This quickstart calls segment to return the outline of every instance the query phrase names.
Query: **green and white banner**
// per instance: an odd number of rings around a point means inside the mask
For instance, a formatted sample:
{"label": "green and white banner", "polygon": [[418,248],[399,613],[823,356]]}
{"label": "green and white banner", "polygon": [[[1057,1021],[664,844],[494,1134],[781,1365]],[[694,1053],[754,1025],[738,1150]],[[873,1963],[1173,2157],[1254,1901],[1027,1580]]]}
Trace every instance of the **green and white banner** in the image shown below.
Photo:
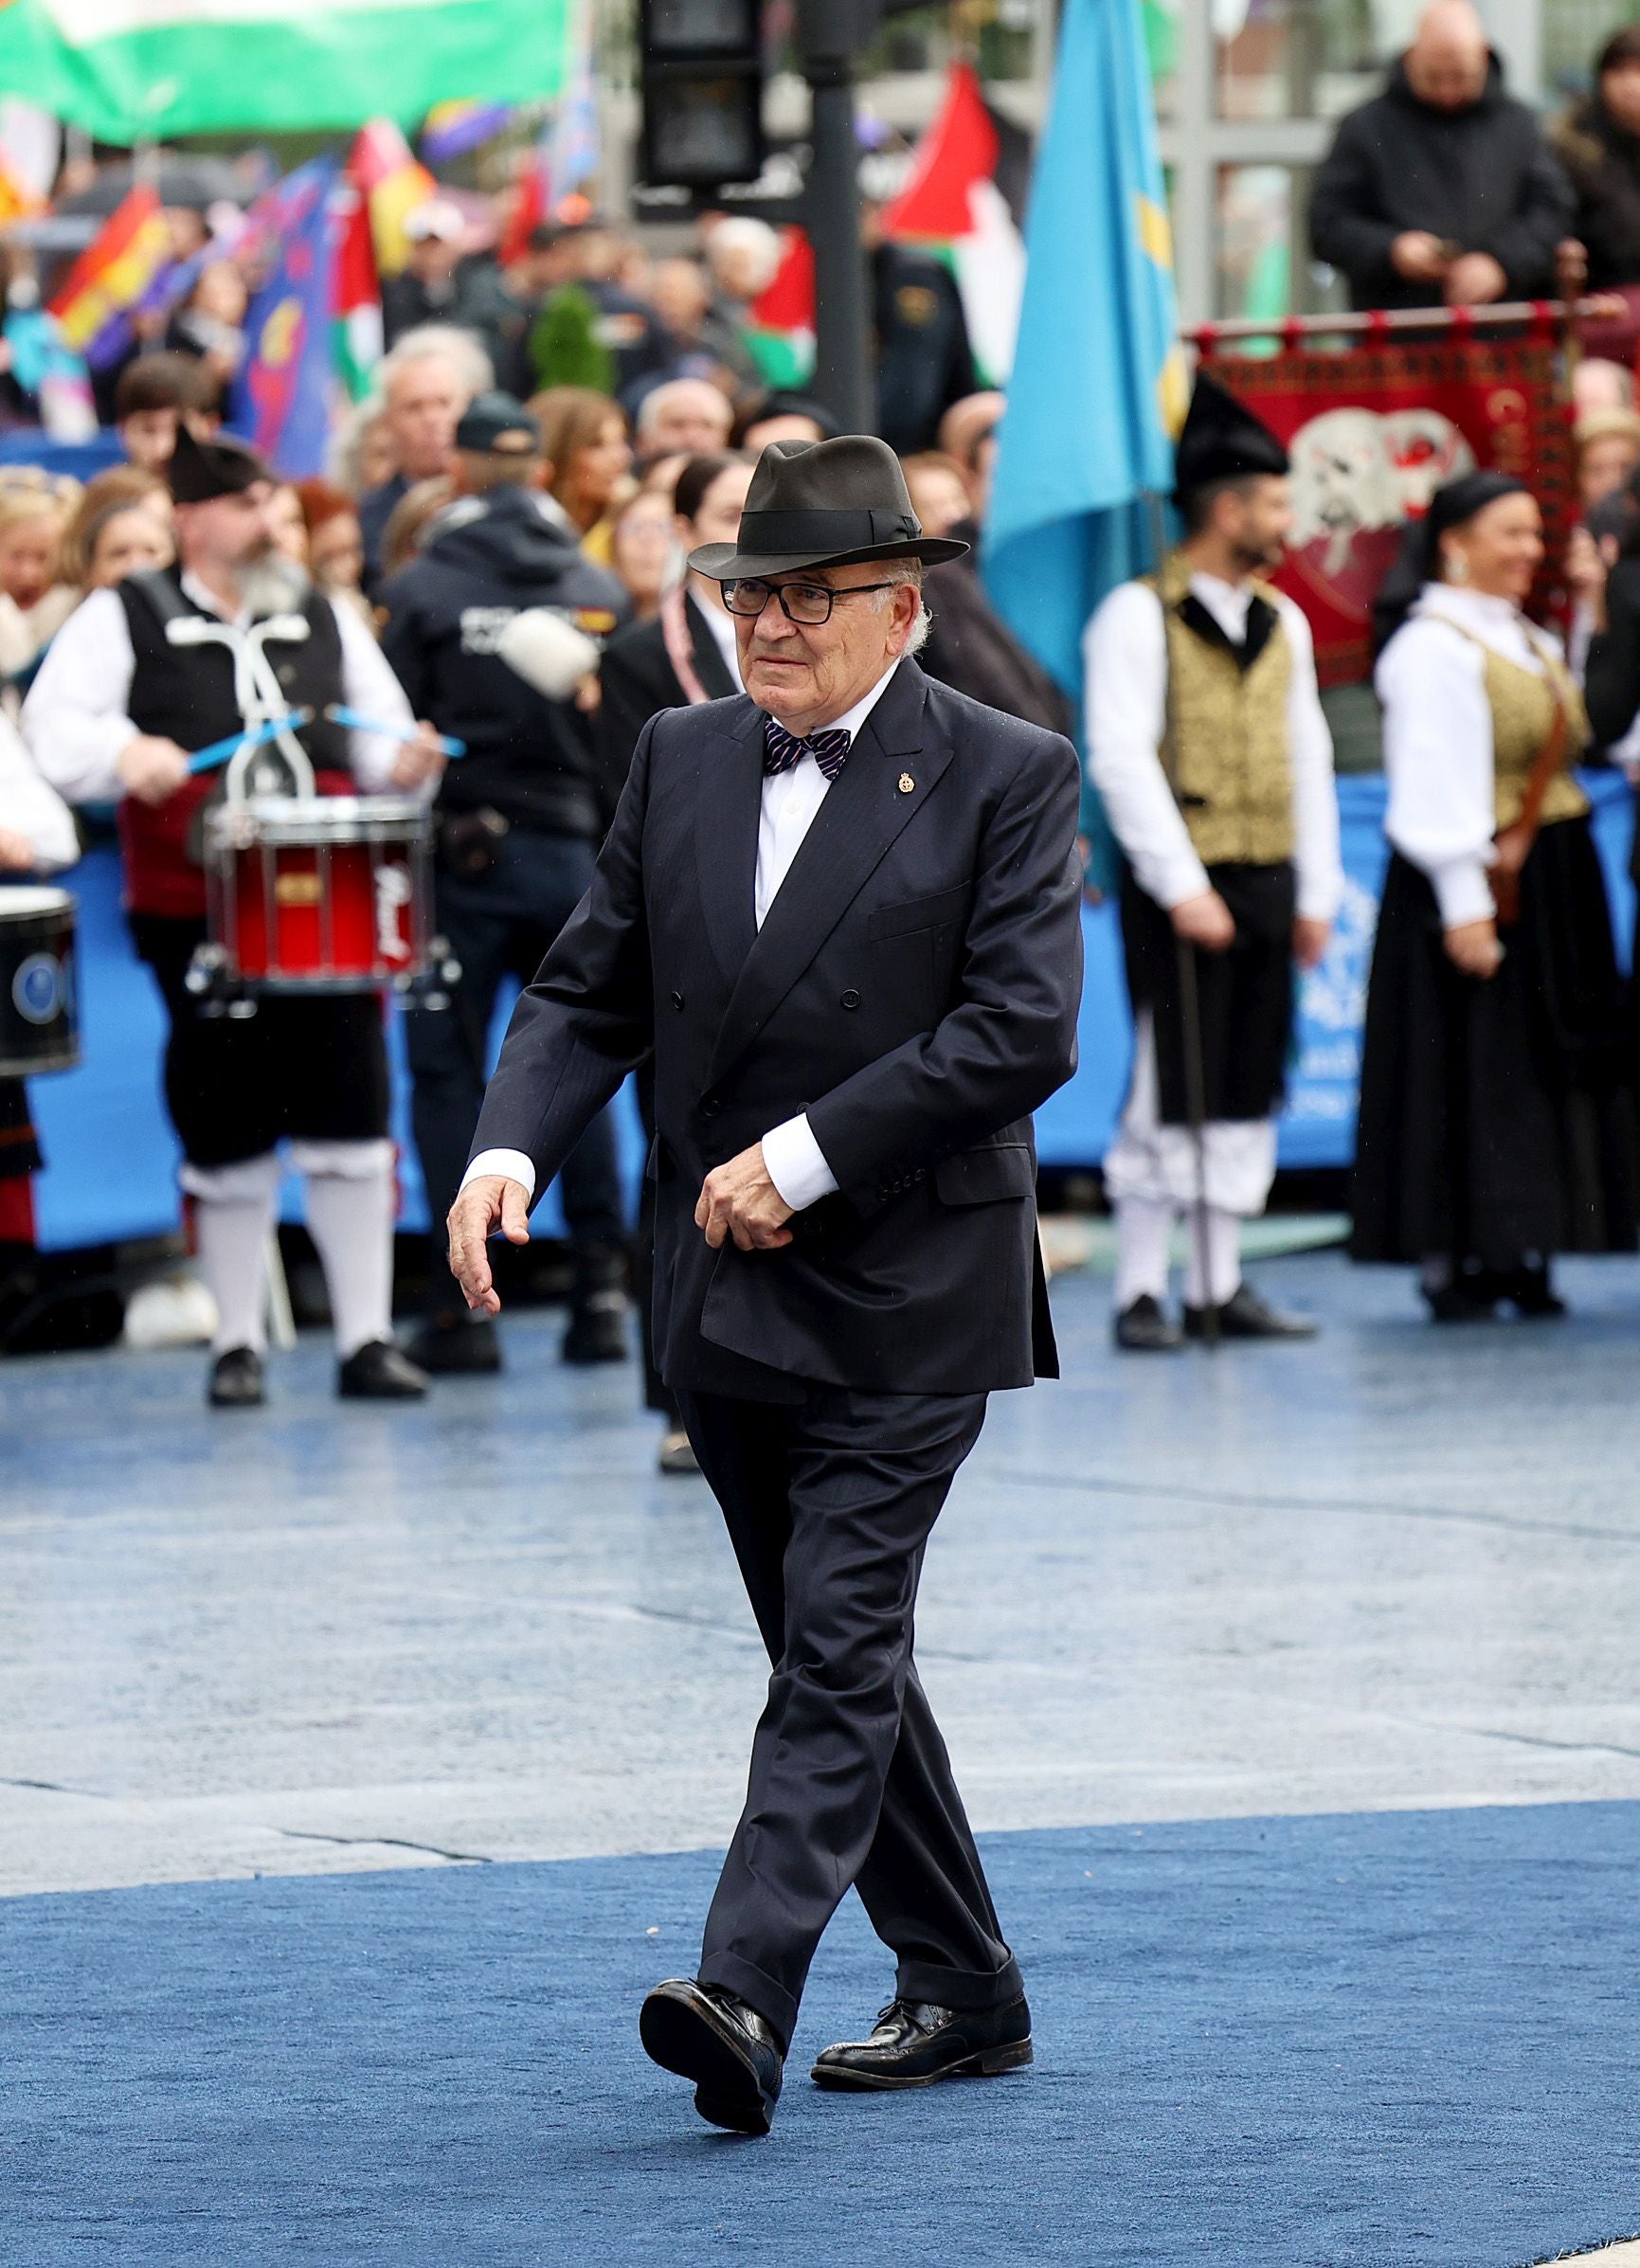
{"label": "green and white banner", "polygon": [[515,101],[556,97],[568,73],[568,0],[0,0],[0,87],[110,141],[124,143],[192,133],[298,131],[351,127],[379,115],[410,122],[448,97]]}

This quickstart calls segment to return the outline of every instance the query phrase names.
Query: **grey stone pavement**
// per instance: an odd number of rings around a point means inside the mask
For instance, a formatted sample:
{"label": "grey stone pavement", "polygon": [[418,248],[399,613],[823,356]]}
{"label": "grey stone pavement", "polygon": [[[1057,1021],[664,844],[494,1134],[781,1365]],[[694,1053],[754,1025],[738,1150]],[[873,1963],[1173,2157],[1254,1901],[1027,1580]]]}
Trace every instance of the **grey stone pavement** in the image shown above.
{"label": "grey stone pavement", "polygon": [[[336,1405],[322,1338],[276,1361],[265,1413],[207,1414],[197,1353],[31,1359],[0,1368],[0,1892],[720,1845],[733,1823],[766,1670],[705,1485],[655,1474],[656,1422],[638,1412],[636,1372],[568,1373],[555,1362],[556,1317],[514,1318],[503,1377],[450,1382],[414,1410]],[[1266,1263],[1263,1288],[1324,1319],[1320,1342],[1119,1360],[1108,1344],[1106,1281],[1081,1273],[1055,1282],[1066,1381],[1000,1397],[933,1540],[924,1583],[918,1652],[978,1827],[991,1828],[1251,1813],[1640,1796],[1640,1262],[1580,1263],[1563,1270],[1577,1313],[1567,1323],[1435,1332],[1420,1321],[1407,1278],[1322,1254]]]}

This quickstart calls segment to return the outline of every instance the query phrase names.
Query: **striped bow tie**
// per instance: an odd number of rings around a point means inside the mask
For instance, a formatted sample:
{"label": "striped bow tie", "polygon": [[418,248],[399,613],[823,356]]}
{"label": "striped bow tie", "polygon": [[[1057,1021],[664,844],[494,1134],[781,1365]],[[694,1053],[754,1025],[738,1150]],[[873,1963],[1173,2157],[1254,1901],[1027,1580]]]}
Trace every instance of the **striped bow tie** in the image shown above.
{"label": "striped bow tie", "polygon": [[849,730],[838,727],[823,729],[803,739],[787,731],[771,716],[765,715],[763,773],[769,778],[794,768],[805,751],[812,754],[824,779],[834,781],[846,761],[851,740]]}

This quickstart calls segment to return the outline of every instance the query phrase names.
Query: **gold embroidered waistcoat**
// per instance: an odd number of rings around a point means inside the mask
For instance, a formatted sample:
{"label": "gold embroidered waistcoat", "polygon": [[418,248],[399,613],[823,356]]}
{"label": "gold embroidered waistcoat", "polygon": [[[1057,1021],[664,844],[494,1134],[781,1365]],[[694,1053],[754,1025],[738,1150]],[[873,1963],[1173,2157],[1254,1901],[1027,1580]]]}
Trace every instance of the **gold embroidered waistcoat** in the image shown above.
{"label": "gold embroidered waistcoat", "polygon": [[[1495,813],[1495,828],[1501,832],[1519,820],[1531,770],[1553,728],[1557,690],[1569,713],[1564,763],[1569,767],[1587,746],[1592,735],[1581,694],[1563,660],[1539,644],[1548,675],[1540,675],[1483,644],[1485,659],[1484,685],[1492,718]],[[1567,768],[1558,771],[1548,786],[1541,810],[1541,824],[1581,817],[1590,809],[1587,799]]]}
{"label": "gold embroidered waistcoat", "polygon": [[[1294,830],[1287,707],[1293,668],[1292,649],[1279,613],[1266,644],[1244,672],[1233,652],[1199,636],[1179,618],[1177,608],[1188,591],[1190,568],[1174,553],[1158,578],[1145,579],[1163,598],[1168,657],[1170,714],[1177,789],[1191,842],[1205,866],[1222,863],[1279,864],[1293,857]],[[1277,595],[1264,584],[1253,584],[1254,594],[1274,608]]]}

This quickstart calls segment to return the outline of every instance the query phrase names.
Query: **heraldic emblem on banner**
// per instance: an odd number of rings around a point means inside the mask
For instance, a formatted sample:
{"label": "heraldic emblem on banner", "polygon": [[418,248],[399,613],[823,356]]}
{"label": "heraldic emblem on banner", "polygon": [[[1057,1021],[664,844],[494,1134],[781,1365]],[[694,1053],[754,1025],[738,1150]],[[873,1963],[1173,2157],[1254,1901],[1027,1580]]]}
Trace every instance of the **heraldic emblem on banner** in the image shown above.
{"label": "heraldic emblem on banner", "polygon": [[1329,351],[1294,346],[1265,358],[1212,351],[1210,333],[1202,344],[1203,363],[1285,441],[1291,455],[1295,526],[1289,561],[1274,580],[1304,608],[1314,632],[1319,678],[1323,688],[1357,682],[1371,674],[1370,620],[1373,598],[1397,550],[1406,520],[1421,516],[1440,484],[1476,467],[1508,472],[1528,481],[1543,509],[1547,543],[1545,585],[1558,567],[1571,518],[1574,489],[1570,426],[1557,340],[1545,330],[1514,336],[1458,334],[1402,343],[1379,341]]}

